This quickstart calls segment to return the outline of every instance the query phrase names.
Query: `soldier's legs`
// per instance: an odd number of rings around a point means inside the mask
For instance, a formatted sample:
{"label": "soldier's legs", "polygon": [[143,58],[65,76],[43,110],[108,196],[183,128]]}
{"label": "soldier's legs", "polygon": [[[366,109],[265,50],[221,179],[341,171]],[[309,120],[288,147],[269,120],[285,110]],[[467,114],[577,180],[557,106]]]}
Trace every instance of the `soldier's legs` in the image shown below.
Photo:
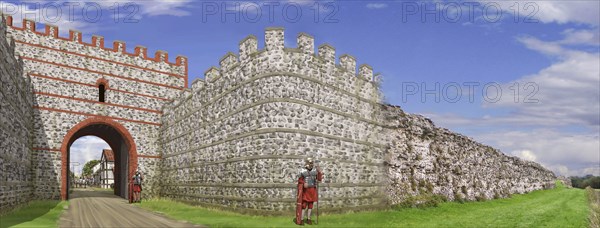
{"label": "soldier's legs", "polygon": [[302,208],[301,219],[299,220],[304,221],[305,216],[306,218],[305,214],[307,205],[307,203],[308,202],[304,201],[302,203]]}
{"label": "soldier's legs", "polygon": [[313,206],[313,202],[307,202],[306,212],[307,216],[306,214],[307,222],[308,224],[312,224],[311,218],[311,214]]}

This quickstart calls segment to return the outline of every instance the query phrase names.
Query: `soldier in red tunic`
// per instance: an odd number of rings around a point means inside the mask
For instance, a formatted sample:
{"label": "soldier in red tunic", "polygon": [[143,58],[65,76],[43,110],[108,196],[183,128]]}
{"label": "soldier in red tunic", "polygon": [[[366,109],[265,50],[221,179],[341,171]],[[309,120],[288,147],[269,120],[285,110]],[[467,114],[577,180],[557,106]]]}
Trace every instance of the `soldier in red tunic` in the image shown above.
{"label": "soldier in red tunic", "polygon": [[[301,213],[298,225],[304,225],[304,223],[312,225],[311,214],[313,207],[313,203],[318,201],[317,186],[317,182],[321,182],[323,178],[323,174],[319,168],[314,168],[314,162],[312,158],[308,158],[305,162],[305,167],[301,171],[298,178],[298,185],[302,187],[302,193],[300,197],[302,198],[302,209],[305,213],[299,212]],[[306,221],[304,219],[306,217]]]}

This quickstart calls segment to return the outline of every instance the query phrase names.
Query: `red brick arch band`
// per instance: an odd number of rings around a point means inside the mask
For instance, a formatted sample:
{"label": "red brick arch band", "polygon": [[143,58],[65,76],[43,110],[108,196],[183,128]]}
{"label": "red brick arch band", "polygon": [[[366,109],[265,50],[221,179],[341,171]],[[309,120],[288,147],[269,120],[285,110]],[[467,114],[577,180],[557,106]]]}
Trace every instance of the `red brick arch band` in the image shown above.
{"label": "red brick arch band", "polygon": [[99,124],[107,125],[115,129],[123,138],[129,149],[129,162],[128,160],[129,165],[128,170],[129,170],[128,179],[131,179],[135,170],[137,170],[138,161],[138,157],[135,143],[132,137],[125,127],[109,118],[105,117],[92,117],[83,121],[76,125],[68,131],[63,140],[60,151],[61,151],[61,161],[62,165],[61,170],[61,200],[67,200],[67,178],[69,167],[68,155],[69,151],[69,143],[74,135],[80,130],[88,126]]}

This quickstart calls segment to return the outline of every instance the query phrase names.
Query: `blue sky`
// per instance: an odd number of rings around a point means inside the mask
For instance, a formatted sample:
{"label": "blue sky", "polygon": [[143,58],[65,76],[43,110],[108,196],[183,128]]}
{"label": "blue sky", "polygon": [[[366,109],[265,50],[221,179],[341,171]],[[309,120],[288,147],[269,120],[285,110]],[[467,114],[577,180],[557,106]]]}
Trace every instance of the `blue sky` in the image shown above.
{"label": "blue sky", "polygon": [[[31,2],[2,2],[2,10],[18,17],[27,17],[55,24],[85,32],[88,42],[92,34],[103,35],[108,43],[115,39],[125,41],[130,51],[137,45],[147,46],[150,54],[159,49],[168,51],[172,60],[177,54],[189,57],[190,83],[212,65],[218,65],[218,61],[227,51],[237,52],[239,41],[252,33],[262,40],[264,28],[274,26],[285,28],[287,46],[294,47],[297,33],[304,32],[314,35],[316,44],[328,43],[335,47],[337,56],[347,53],[356,57],[359,64],[367,63],[384,76],[383,90],[388,103],[402,106],[405,111],[424,115],[432,119],[437,125],[453,130],[500,149],[505,153],[541,163],[558,174],[567,175],[600,174],[600,66],[599,1],[380,1],[322,1],[297,0],[268,2],[248,1],[133,1],[132,7],[127,7],[126,2],[63,1]],[[425,89],[434,89],[438,82],[440,102],[436,102],[433,94],[426,95],[423,101],[421,92]],[[67,6],[78,4],[70,21]],[[63,6],[63,12],[48,10],[49,6]],[[460,86],[460,99],[453,101],[457,94],[456,84]],[[478,83],[470,95],[467,85]],[[102,15],[97,17],[94,6],[102,9]],[[82,14],[82,7],[87,7],[88,14]],[[503,96],[495,96],[499,87]],[[119,14],[114,10],[115,3],[119,6]]]}

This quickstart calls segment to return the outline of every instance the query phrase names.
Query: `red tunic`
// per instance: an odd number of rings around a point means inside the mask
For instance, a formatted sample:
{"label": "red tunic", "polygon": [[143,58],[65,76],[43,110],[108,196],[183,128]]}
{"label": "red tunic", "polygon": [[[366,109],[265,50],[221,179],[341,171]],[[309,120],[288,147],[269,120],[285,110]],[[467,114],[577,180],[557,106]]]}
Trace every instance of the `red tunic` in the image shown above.
{"label": "red tunic", "polygon": [[136,192],[141,192],[142,189],[140,185],[138,185],[134,184],[133,187],[133,191]]}
{"label": "red tunic", "polygon": [[[303,188],[303,193],[302,197],[304,202],[314,202],[318,201],[317,190],[316,192],[316,187],[311,187],[307,188]],[[322,181],[323,176],[322,172],[318,171],[317,174],[317,181]],[[298,180],[298,184],[300,184],[304,185],[305,182],[304,177],[300,176]]]}

